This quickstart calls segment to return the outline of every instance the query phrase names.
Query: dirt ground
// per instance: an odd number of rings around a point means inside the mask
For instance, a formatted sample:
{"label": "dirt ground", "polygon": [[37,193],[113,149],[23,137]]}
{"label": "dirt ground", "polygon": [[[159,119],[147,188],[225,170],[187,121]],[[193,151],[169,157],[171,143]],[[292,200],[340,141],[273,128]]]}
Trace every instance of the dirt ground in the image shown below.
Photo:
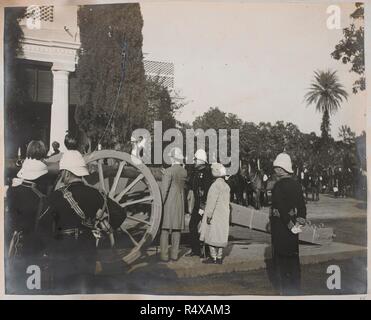
{"label": "dirt ground", "polygon": [[[105,289],[113,293],[151,294],[162,295],[277,295],[266,269],[244,272],[236,272],[192,278],[178,278],[173,274],[158,274],[150,272],[143,273],[139,270],[129,275],[123,275],[111,277],[103,276],[100,280]],[[367,256],[363,255],[344,260],[330,261],[323,263],[302,265],[302,295],[327,295],[350,294],[362,294],[367,292]],[[334,241],[367,247],[367,225],[365,203],[350,199],[335,199],[329,196],[322,196],[319,202],[308,202],[308,214],[312,222],[318,224],[322,223],[326,226],[334,228],[336,236]],[[270,243],[270,235],[265,233],[238,226],[232,226],[230,232],[230,241],[237,242],[241,239],[259,243]],[[329,276],[326,272],[329,265],[339,265],[341,272],[341,290],[328,290],[326,283]],[[188,240],[185,234],[182,239],[183,246],[187,246]],[[102,292],[99,285],[97,282],[97,292]]]}
{"label": "dirt ground", "polygon": [[[230,273],[226,274],[193,278],[185,278],[179,279],[175,277],[167,277],[166,279],[152,276],[148,277],[140,273],[125,277],[120,278],[119,286],[116,277],[110,281],[106,278],[101,280],[105,282],[104,287],[109,281],[112,285],[111,290],[112,293],[121,293],[167,295],[276,295],[278,294],[270,282],[265,268],[255,271]],[[366,281],[367,273],[365,268],[366,262],[366,257],[358,257],[353,259],[340,261],[330,261],[325,263],[302,266],[302,291],[303,295],[327,295],[350,294],[359,294],[366,293]],[[328,266],[334,264],[340,267],[342,275],[341,282],[342,286],[340,290],[329,290],[326,285],[326,280],[329,275],[326,272]]]}
{"label": "dirt ground", "polygon": [[[146,268],[136,270],[128,274],[124,270],[110,274],[101,275],[95,278],[93,288],[89,288],[88,293],[146,294],[159,295],[217,295],[221,296],[232,295],[278,295],[271,282],[269,272],[265,269],[242,272],[234,272],[187,278],[178,278],[174,272],[159,272],[156,266],[158,262],[155,257]],[[365,253],[364,255],[357,255],[347,259],[330,261],[323,263],[302,265],[302,295],[364,294],[367,289],[367,258]],[[315,203],[308,202],[308,215],[311,221],[316,224],[322,223],[326,226],[334,228],[336,236],[335,241],[355,245],[367,247],[367,225],[365,203],[350,199],[334,199],[328,196],[322,196],[320,201]],[[236,243],[240,241],[256,243],[270,243],[270,234],[238,226],[232,226],[230,230],[230,242]],[[329,276],[326,272],[329,265],[339,265],[341,272],[341,290],[329,290],[325,282]],[[181,252],[187,252],[189,242],[187,234],[182,234]],[[79,291],[67,293],[82,293]]]}

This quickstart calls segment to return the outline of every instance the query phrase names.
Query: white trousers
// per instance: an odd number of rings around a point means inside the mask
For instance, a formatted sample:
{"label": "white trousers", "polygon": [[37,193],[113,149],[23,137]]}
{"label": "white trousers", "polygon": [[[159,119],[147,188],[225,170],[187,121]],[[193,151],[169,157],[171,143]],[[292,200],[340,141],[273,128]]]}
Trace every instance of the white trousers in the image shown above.
{"label": "white trousers", "polygon": [[213,259],[222,259],[223,255],[223,249],[224,248],[220,247],[209,246],[210,250],[210,254]]}

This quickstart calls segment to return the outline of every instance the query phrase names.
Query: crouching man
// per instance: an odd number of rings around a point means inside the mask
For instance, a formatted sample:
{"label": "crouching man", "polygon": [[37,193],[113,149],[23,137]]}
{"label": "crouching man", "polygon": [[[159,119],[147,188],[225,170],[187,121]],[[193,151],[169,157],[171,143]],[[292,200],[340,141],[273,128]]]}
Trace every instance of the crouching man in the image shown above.
{"label": "crouching man", "polygon": [[[71,150],[63,155],[60,162],[61,178],[64,186],[54,191],[48,199],[48,207],[39,218],[39,229],[43,236],[44,241],[48,243],[48,249],[54,277],[54,287],[58,293],[70,293],[75,292],[82,293],[91,292],[94,278],[97,256],[97,243],[103,231],[113,238],[113,230],[119,227],[123,222],[126,216],[124,211],[120,206],[104,196],[96,189],[87,185],[82,181],[82,177],[89,175],[84,159],[78,151]],[[107,212],[109,212],[109,223],[108,218]]]}

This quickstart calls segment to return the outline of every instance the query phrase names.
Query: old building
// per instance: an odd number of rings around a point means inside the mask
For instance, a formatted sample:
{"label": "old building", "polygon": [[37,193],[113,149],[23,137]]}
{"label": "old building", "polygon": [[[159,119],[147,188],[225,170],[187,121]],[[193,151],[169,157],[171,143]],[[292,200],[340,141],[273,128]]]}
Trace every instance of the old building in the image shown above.
{"label": "old building", "polygon": [[[78,61],[78,51],[80,47],[80,40],[77,19],[77,6],[29,6],[26,10],[26,17],[19,23],[25,35],[22,43],[23,53],[18,58],[22,67],[26,71],[29,102],[29,109],[27,115],[29,120],[21,135],[19,143],[24,151],[25,145],[30,139],[41,139],[49,145],[54,141],[62,142],[67,130],[76,126],[74,118],[75,109],[78,102],[78,95],[76,84],[75,72]],[[159,79],[163,85],[169,88],[174,88],[174,67],[172,63],[153,61],[143,61],[147,77]],[[63,152],[63,142],[60,148]]]}
{"label": "old building", "polygon": [[74,94],[74,82],[73,74],[75,70],[77,61],[77,52],[80,46],[79,33],[77,23],[77,6],[56,7],[52,6],[29,6],[27,10],[26,16],[20,23],[24,33],[23,48],[23,54],[19,57],[24,65],[28,80],[28,89],[30,100],[30,107],[34,112],[29,112],[30,128],[25,128],[35,138],[39,138],[50,143],[55,140],[60,142],[64,140],[65,134],[69,127],[69,123],[73,120],[69,118],[76,104],[76,94]]}

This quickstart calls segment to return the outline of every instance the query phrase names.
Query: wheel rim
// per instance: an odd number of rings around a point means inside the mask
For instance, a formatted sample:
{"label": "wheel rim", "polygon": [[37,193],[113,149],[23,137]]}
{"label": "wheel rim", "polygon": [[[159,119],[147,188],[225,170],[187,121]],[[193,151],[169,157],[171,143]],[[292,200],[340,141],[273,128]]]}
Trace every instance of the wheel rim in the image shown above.
{"label": "wheel rim", "polygon": [[89,185],[96,188],[107,195],[122,207],[126,208],[128,216],[117,232],[115,232],[115,240],[120,239],[125,239],[125,245],[119,243],[113,251],[115,257],[112,256],[112,250],[109,250],[111,257],[106,260],[119,258],[126,263],[130,264],[140,257],[145,249],[152,241],[156,235],[161,221],[162,205],[160,190],[158,185],[149,168],[139,161],[140,160],[126,153],[117,151],[107,150],[100,150],[92,153],[85,157],[90,174],[83,180]]}

